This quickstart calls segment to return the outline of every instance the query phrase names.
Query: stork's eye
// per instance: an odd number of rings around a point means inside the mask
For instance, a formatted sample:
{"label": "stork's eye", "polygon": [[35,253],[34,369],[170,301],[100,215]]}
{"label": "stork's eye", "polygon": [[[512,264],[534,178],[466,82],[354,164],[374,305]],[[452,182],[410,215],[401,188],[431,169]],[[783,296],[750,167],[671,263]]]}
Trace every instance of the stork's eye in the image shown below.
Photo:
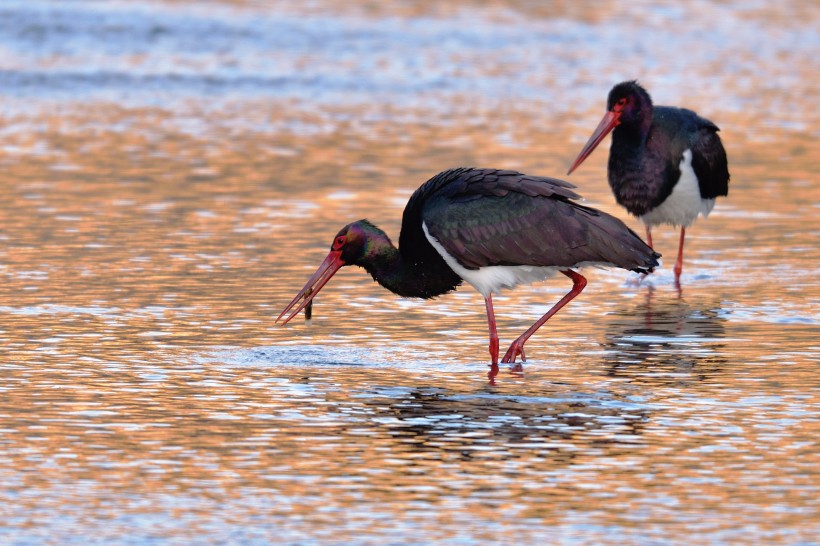
{"label": "stork's eye", "polygon": [[612,111],[618,113],[622,111],[629,102],[629,98],[627,97],[623,97],[619,99],[618,99],[612,108]]}
{"label": "stork's eye", "polygon": [[345,245],[346,241],[346,237],[342,235],[336,237],[332,246],[333,250],[338,250]]}

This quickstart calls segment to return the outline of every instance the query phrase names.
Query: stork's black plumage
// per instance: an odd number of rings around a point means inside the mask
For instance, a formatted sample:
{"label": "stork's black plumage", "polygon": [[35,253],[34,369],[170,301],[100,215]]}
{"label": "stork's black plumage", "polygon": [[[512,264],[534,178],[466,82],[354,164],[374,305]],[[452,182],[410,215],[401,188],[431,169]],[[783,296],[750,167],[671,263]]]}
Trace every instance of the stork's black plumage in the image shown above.
{"label": "stork's black plumage", "polygon": [[685,230],[700,215],[707,216],[714,206],[716,197],[728,195],[729,175],[727,157],[715,124],[688,109],[653,105],[651,97],[637,82],[630,81],[617,84],[609,93],[606,114],[570,168],[570,173],[582,163],[611,130],[613,135],[608,164],[608,180],[617,202],[646,224],[648,241],[651,247],[651,227],[662,223],[682,227],[678,258],[675,267],[676,280],[680,278]]}
{"label": "stork's black plumage", "polygon": [[386,234],[366,219],[342,227],[334,239],[330,253],[314,275],[280,315],[277,321],[289,313],[286,323],[308,303],[340,267],[351,264],[363,267],[384,287],[401,296],[430,298],[452,291],[465,279],[485,297],[490,328],[490,350],[494,366],[498,359],[498,342],[492,305],[492,294],[520,283],[541,280],[558,270],[574,280],[573,290],[511,345],[502,361],[513,363],[519,354],[524,360],[523,343],[553,314],[582,290],[587,280],[570,268],[591,264],[617,267],[646,273],[658,265],[658,256],[637,235],[616,218],[576,202],[579,197],[569,183],[556,179],[531,176],[513,171],[463,168],[445,171],[432,178],[414,192],[404,211],[398,249],[394,246]]}

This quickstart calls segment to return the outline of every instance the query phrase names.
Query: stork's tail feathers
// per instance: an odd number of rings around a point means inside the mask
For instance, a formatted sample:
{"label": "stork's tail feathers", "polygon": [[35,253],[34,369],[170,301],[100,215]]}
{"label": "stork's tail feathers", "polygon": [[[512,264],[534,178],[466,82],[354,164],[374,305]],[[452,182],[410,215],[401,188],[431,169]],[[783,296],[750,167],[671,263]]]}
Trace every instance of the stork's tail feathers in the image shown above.
{"label": "stork's tail feathers", "polygon": [[661,254],[656,252],[640,238],[640,236],[628,227],[620,220],[606,213],[593,209],[588,209],[591,213],[588,221],[597,228],[590,231],[591,242],[603,260],[615,266],[640,273],[652,273],[655,268],[660,266]]}

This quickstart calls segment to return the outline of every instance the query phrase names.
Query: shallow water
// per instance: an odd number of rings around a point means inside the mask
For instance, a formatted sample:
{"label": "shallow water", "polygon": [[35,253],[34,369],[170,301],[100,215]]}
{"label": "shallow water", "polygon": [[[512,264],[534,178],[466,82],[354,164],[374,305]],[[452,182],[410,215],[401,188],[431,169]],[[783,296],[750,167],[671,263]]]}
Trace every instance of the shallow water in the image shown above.
{"label": "shallow water", "polygon": [[[298,6],[267,2],[4,2],[0,10],[0,337],[0,542],[12,544],[187,544],[622,543],[820,543],[818,323],[820,319],[818,64],[820,9],[807,2],[674,5],[542,3],[349,3],[344,7],[322,0]],[[272,321],[313,272],[340,226],[366,216],[397,238],[403,205],[416,186],[442,169],[462,165],[491,166],[561,177],[603,113],[606,93],[614,82],[638,76],[659,103],[687,105],[719,124],[730,158],[731,194],[690,231],[681,291],[670,273],[678,235],[668,227],[652,233],[667,265],[646,280],[620,271],[586,270],[588,288],[529,341],[523,372],[503,368],[492,386],[488,383],[486,323],[482,298],[469,287],[430,302],[401,300],[380,289],[362,270],[342,270],[317,298],[312,325],[297,318],[283,329]],[[563,276],[494,298],[503,347],[570,288]],[[590,203],[638,225],[614,204],[605,181],[604,148],[569,178]]]}

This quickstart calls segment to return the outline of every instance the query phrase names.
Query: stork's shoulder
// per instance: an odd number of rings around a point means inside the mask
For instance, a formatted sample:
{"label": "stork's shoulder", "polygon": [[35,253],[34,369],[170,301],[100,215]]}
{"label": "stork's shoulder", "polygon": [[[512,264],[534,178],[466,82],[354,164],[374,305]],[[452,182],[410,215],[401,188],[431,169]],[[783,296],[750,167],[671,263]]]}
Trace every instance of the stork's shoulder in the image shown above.
{"label": "stork's shoulder", "polygon": [[575,185],[559,179],[529,175],[512,170],[480,168],[458,168],[441,172],[426,182],[413,194],[407,206],[417,205],[419,201],[433,201],[439,199],[446,199],[452,203],[465,202],[491,196],[502,197],[512,192],[531,196],[554,197],[567,200],[581,198],[574,190]]}
{"label": "stork's shoulder", "polygon": [[695,138],[703,134],[711,134],[719,131],[719,127],[711,121],[701,116],[691,109],[666,106],[659,106],[654,108],[652,126],[654,130],[662,131],[670,135],[676,135],[685,134]]}

